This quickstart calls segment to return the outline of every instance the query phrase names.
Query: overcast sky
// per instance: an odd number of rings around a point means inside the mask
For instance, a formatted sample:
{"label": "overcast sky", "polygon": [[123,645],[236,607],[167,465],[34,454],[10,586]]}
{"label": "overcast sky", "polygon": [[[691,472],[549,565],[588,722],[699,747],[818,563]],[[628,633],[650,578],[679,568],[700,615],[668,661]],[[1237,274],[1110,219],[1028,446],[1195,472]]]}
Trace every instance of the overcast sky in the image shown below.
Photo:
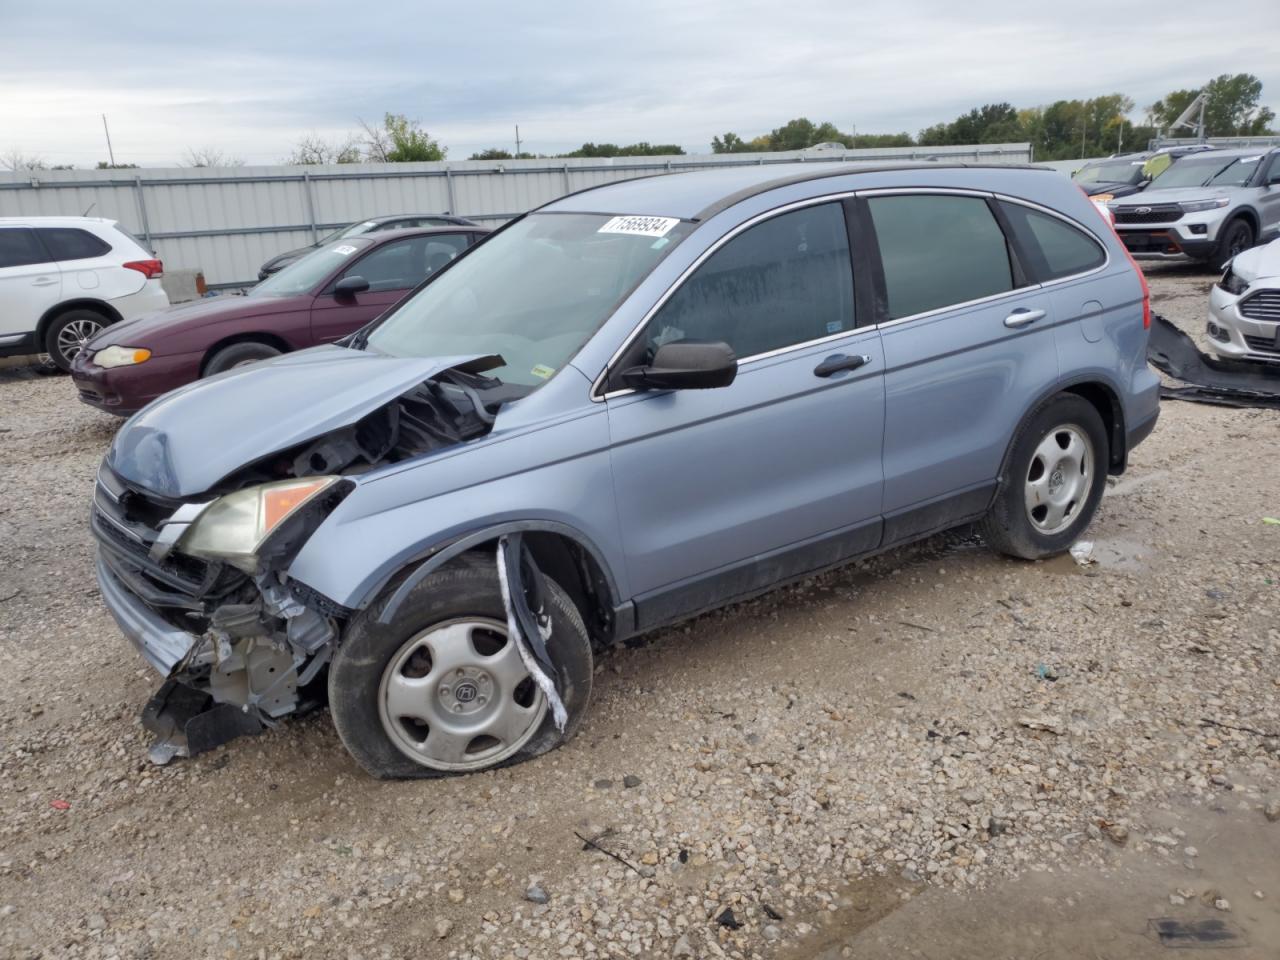
{"label": "overcast sky", "polygon": [[100,114],[107,113],[117,161],[170,166],[190,147],[212,146],[252,163],[280,163],[298,137],[312,132],[334,140],[390,110],[419,120],[458,160],[490,145],[511,149],[516,122],[527,150],[553,153],[584,142],[676,142],[691,152],[708,152],[711,136],[731,130],[749,139],[799,115],[864,132],[914,132],[986,102],[1007,100],[1019,107],[1119,91],[1132,95],[1141,109],[1170,89],[1194,87],[1221,73],[1254,72],[1264,83],[1264,101],[1280,112],[1280,15],[1275,0],[1235,0],[1228,9],[1193,0],[1166,0],[1162,3],[890,0],[883,2],[756,0],[469,2],[221,2],[154,5],[0,0],[0,153],[18,149],[51,162],[90,166],[107,156]]}

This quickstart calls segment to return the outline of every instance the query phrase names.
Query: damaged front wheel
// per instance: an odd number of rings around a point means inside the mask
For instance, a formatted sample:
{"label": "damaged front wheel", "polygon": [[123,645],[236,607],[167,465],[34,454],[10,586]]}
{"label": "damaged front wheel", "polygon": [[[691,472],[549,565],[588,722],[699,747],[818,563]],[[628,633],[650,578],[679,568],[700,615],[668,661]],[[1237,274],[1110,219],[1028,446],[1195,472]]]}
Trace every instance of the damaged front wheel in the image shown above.
{"label": "damaged front wheel", "polygon": [[593,668],[590,641],[577,608],[558,585],[546,578],[542,603],[551,628],[546,645],[555,673],[554,682],[568,714],[564,732],[557,729],[546,698],[526,668],[517,640],[509,634],[507,613],[493,557],[469,555],[424,579],[400,605],[389,624],[376,623],[381,603],[353,619],[335,656],[329,674],[330,707],[337,731],[354,758],[370,773],[381,778],[418,777],[476,771],[530,759],[559,745],[572,735],[587,706]]}

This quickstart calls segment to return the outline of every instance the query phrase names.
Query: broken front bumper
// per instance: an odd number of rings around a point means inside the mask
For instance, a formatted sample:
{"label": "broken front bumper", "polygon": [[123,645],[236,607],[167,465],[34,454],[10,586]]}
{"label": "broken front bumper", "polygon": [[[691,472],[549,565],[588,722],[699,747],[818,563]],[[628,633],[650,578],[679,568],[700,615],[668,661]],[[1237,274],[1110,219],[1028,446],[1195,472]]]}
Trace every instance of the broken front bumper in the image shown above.
{"label": "broken front bumper", "polygon": [[150,609],[117,578],[100,552],[96,561],[98,583],[103,599],[123,634],[153,668],[165,677],[169,676],[199,638],[192,634],[178,629]]}

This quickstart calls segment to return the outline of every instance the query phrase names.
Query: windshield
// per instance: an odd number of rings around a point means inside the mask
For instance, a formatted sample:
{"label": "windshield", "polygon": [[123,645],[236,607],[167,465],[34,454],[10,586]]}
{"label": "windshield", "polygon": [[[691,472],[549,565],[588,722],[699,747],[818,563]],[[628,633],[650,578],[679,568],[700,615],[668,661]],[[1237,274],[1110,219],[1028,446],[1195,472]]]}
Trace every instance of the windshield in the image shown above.
{"label": "windshield", "polygon": [[1213,185],[1242,186],[1253,174],[1261,157],[1257,156],[1243,158],[1237,157],[1206,156],[1182,159],[1170,167],[1153,181],[1150,189],[1157,189]]}
{"label": "windshield", "polygon": [[339,265],[369,246],[373,242],[367,239],[353,238],[325,246],[298,259],[249,290],[248,296],[259,297],[289,297],[311,292]]}
{"label": "windshield", "polygon": [[538,386],[554,375],[605,321],[623,298],[692,230],[694,225],[670,218],[544,213],[531,215],[492,236],[416,294],[371,332],[367,344],[381,352],[398,356],[501,355],[505,364],[485,373],[510,384]]}
{"label": "windshield", "polygon": [[1136,184],[1142,180],[1144,161],[1140,160],[1130,161],[1116,161],[1087,165],[1074,173],[1074,179],[1082,183],[1115,183]]}
{"label": "windshield", "polygon": [[372,231],[377,224],[373,221],[364,221],[340,228],[321,239],[313,246],[320,247],[337,240],[361,235]]}

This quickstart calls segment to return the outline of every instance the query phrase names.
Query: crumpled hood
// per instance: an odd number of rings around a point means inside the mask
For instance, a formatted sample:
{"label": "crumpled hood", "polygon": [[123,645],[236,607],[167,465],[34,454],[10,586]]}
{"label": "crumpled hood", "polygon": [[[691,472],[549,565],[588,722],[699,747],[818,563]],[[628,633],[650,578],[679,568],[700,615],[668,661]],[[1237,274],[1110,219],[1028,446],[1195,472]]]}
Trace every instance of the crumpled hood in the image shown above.
{"label": "crumpled hood", "polygon": [[298,310],[298,297],[269,297],[217,296],[192,301],[106,327],[90,341],[88,349],[96,351],[114,344],[148,348],[153,337],[182,326],[196,326],[237,317],[266,316]]}
{"label": "crumpled hood", "polygon": [[1220,187],[1194,187],[1155,189],[1149,187],[1142,193],[1118,199],[1114,202],[1116,206],[1151,206],[1162,204],[1211,199],[1219,197],[1230,197],[1232,194],[1230,190]]}
{"label": "crumpled hood", "polygon": [[1249,282],[1262,278],[1280,277],[1280,239],[1263,246],[1253,248],[1237,255],[1231,262],[1231,269],[1234,274]]}
{"label": "crumpled hood", "polygon": [[206,492],[229,474],[254,461],[353,423],[436,374],[478,357],[403,358],[334,346],[323,346],[271,359],[190,384],[156,400],[126,422],[114,439],[106,463],[128,482],[168,498],[189,498]]}

